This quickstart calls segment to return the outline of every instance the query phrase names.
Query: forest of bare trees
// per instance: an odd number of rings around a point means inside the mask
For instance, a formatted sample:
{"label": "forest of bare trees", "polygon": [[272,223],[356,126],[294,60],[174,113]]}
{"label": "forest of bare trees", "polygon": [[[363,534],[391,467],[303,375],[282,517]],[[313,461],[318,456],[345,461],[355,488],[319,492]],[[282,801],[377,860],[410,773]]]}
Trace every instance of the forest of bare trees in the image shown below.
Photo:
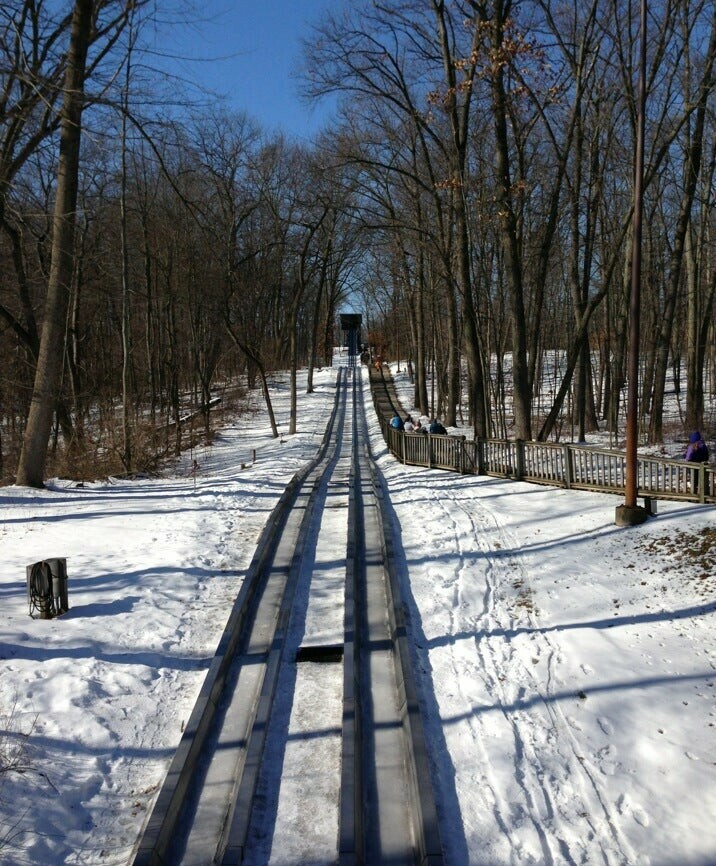
{"label": "forest of bare trees", "polygon": [[[218,101],[177,98],[178,84],[150,71],[142,34],[157,12],[150,0],[9,0],[0,16],[0,478],[38,487],[49,473],[92,474],[145,470],[182,447],[182,419],[193,413],[208,436],[215,394],[228,399],[247,385],[267,392],[272,373],[288,370],[295,393],[296,369],[329,364],[341,308],[362,312],[365,332],[382,356],[408,360],[415,375],[415,406],[487,436],[550,440],[562,436],[565,417],[580,440],[599,425],[615,432],[623,422],[627,359],[639,28],[639,5],[615,0],[492,0],[391,0],[334,5],[305,45],[303,84],[307,98],[338,97],[338,113],[310,145],[264,132],[249,116],[231,113]],[[710,0],[649,0],[640,361],[640,431],[644,442],[660,443],[673,425],[716,432],[716,198],[716,5]],[[676,393],[679,418],[665,416],[666,397]],[[288,433],[297,428],[294,400]]]}

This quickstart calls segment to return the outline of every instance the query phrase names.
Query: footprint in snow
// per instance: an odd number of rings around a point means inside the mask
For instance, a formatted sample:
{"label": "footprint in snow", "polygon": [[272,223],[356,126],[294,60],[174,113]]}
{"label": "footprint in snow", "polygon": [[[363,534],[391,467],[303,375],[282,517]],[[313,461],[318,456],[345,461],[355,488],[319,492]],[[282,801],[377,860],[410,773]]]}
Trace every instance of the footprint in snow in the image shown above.
{"label": "footprint in snow", "polygon": [[598,755],[600,760],[599,764],[601,772],[607,776],[612,776],[615,774],[618,764],[616,759],[617,757],[617,750],[615,746],[611,744],[598,751]]}
{"label": "footprint in snow", "polygon": [[611,736],[613,733],[613,727],[611,723],[607,718],[603,717],[599,717],[597,721],[599,725],[602,730],[607,736]]}
{"label": "footprint in snow", "polygon": [[648,813],[640,806],[632,802],[631,798],[626,794],[622,794],[618,799],[616,805],[620,814],[626,816],[630,815],[637,823],[644,827],[650,826],[650,819]]}

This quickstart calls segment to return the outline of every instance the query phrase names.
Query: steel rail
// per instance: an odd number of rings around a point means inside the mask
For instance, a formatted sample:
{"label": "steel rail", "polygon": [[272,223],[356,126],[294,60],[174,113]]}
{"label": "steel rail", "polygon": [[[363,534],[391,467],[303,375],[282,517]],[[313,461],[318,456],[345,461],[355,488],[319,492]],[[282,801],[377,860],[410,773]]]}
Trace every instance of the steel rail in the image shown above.
{"label": "steel rail", "polygon": [[[160,791],[137,844],[132,862],[133,866],[165,866],[170,863],[179,863],[183,819],[188,808],[196,805],[196,785],[198,773],[205,772],[205,755],[210,746],[210,738],[217,735],[216,726],[227,687],[236,673],[232,671],[240,645],[255,614],[258,600],[269,579],[281,538],[294,505],[312,473],[322,466],[327,466],[327,454],[334,437],[337,419],[345,401],[341,399],[345,384],[345,370],[339,370],[333,409],[319,449],[314,459],[293,476],[269,517],[259,539],[255,553],[229,617],[216,651]],[[255,714],[259,708],[255,704],[248,712]]]}
{"label": "steel rail", "polygon": [[349,524],[354,530],[348,542],[345,617],[343,725],[343,749],[339,838],[339,866],[366,864],[443,866],[438,817],[420,709],[394,547],[395,543],[382,482],[371,452],[363,402],[354,389],[354,445],[349,498]]}

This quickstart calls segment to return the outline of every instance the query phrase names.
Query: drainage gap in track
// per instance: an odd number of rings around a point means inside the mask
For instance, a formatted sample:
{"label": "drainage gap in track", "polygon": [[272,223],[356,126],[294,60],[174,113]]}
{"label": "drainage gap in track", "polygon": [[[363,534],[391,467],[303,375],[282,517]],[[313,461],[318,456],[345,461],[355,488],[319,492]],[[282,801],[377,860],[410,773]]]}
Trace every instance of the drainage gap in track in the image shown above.
{"label": "drainage gap in track", "polygon": [[296,656],[296,662],[334,663],[343,660],[344,648],[343,644],[331,644],[329,645],[307,645],[299,647]]}

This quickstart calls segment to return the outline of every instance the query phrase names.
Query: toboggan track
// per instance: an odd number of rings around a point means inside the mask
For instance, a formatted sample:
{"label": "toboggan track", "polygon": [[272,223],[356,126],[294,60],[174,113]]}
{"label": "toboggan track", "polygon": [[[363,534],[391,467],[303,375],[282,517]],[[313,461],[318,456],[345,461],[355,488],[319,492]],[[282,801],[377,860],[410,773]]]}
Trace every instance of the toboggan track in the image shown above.
{"label": "toboggan track", "polygon": [[441,866],[443,859],[436,806],[394,553],[394,542],[379,475],[371,454],[363,402],[356,370],[340,370],[334,407],[318,454],[289,484],[268,520],[178,748],[135,851],[133,866],[243,865],[254,821],[256,791],[262,778],[265,750],[281,666],[286,663],[286,637],[309,534],[325,506],[325,490],[342,453],[349,452],[347,539],[335,543],[345,543],[344,645],[310,648],[310,653],[343,659],[341,761],[335,862],[341,866],[418,864],[422,866]]}

